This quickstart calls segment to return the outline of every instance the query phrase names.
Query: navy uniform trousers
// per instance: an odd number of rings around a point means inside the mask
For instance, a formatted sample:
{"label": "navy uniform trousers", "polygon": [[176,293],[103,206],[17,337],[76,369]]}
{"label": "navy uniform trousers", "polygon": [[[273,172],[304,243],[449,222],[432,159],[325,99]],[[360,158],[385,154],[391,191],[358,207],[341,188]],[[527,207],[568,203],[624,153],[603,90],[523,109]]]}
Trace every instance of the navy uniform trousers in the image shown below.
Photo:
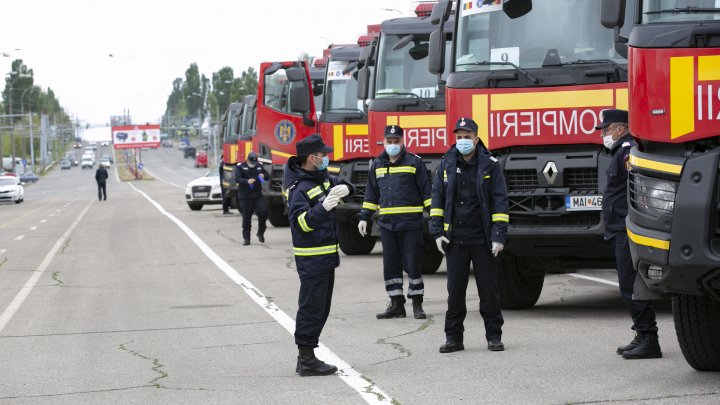
{"label": "navy uniform trousers", "polygon": [[238,203],[242,216],[242,232],[244,240],[250,240],[251,228],[251,223],[253,212],[258,216],[258,235],[264,235],[266,230],[267,212],[267,201],[263,195],[257,198],[238,198]]}
{"label": "navy uniform trousers", "polygon": [[421,272],[421,262],[423,251],[423,235],[421,230],[392,231],[381,227],[381,240],[383,248],[383,270],[386,289],[389,296],[403,296],[403,269],[408,275],[409,279],[408,294],[409,299],[417,295],[422,296],[424,292],[424,285]]}
{"label": "navy uniform trousers", "polygon": [[298,347],[317,347],[320,335],[328,318],[330,311],[334,285],[335,269],[324,270],[312,269],[307,269],[298,265],[298,272],[300,280],[300,288],[298,302],[298,309],[296,317],[295,342]]}
{"label": "navy uniform trousers", "polygon": [[632,329],[641,333],[658,331],[656,320],[655,312],[651,301],[641,300],[632,300],[633,288],[636,276],[636,271],[633,266],[627,233],[621,232],[615,235],[611,240],[614,246],[618,275],[619,287],[623,302],[629,311],[633,321],[633,325]]}
{"label": "navy uniform trousers", "polygon": [[466,294],[469,278],[470,262],[473,266],[475,281],[480,299],[480,313],[484,321],[486,333],[486,339],[489,341],[496,338],[500,339],[502,334],[501,328],[504,322],[500,308],[500,300],[497,279],[497,263],[486,244],[466,245],[451,242],[446,249],[446,256],[448,273],[447,278],[448,302],[448,309],[446,313],[445,332],[448,341],[457,342],[463,342],[464,327],[463,323],[467,313],[466,302]]}

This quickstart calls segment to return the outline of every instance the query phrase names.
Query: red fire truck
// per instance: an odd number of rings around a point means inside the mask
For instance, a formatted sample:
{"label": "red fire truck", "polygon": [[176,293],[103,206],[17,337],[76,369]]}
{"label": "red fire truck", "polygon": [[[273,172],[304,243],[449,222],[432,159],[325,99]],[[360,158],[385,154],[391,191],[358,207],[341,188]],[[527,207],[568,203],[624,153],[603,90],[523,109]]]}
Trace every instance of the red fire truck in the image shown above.
{"label": "red fire truck", "polygon": [[447,109],[447,127],[451,128],[459,117],[472,117],[479,125],[478,135],[504,168],[509,198],[509,239],[500,261],[499,281],[502,307],[518,309],[534,306],[541,292],[546,271],[602,266],[606,268],[613,264],[611,249],[603,240],[603,227],[601,219],[601,193],[605,186],[605,170],[611,158],[600,146],[601,140],[594,128],[603,109],[627,107],[626,60],[614,50],[613,32],[597,22],[601,3],[594,0],[508,1],[459,0],[441,2],[433,10],[432,20],[442,28],[449,17],[454,2],[456,13],[452,52],[445,52],[444,33],[436,31],[430,39],[430,68],[433,73],[445,72],[446,57],[450,57],[446,87]]}
{"label": "red fire truck", "polygon": [[[445,110],[445,96],[441,85],[441,77],[428,71],[428,42],[430,35],[436,28],[430,21],[431,3],[423,3],[416,8],[416,17],[400,18],[384,21],[381,25],[377,46],[372,46],[358,75],[358,99],[368,101],[369,152],[376,157],[383,149],[384,128],[388,125],[400,125],[405,131],[405,144],[408,150],[422,157],[430,173],[437,167],[443,154],[452,144],[447,136]],[[443,259],[430,235],[426,232],[422,271],[427,274],[436,272]],[[355,185],[365,184],[370,161],[366,161],[363,166],[356,166],[353,179]],[[451,32],[446,32],[447,44],[451,43]],[[355,198],[362,199],[362,191]],[[373,235],[377,235],[377,229],[373,229]]]}
{"label": "red fire truck", "polygon": [[602,24],[616,29],[619,48],[627,52],[629,60],[630,130],[639,140],[639,146],[631,151],[630,159],[628,233],[634,265],[647,286],[658,291],[672,294],[675,329],[680,346],[688,363],[697,370],[720,370],[720,53],[720,2],[713,0],[679,1],[611,1],[603,0]]}
{"label": "red fire truck", "polygon": [[219,133],[223,141],[223,187],[228,190],[231,196],[231,205],[233,208],[237,207],[236,201],[237,184],[235,182],[235,176],[234,169],[236,164],[245,160],[247,155],[252,151],[252,142],[255,130],[255,121],[257,98],[255,95],[249,95],[244,98],[243,102],[235,103],[231,103],[226,111],[221,118],[218,128]]}

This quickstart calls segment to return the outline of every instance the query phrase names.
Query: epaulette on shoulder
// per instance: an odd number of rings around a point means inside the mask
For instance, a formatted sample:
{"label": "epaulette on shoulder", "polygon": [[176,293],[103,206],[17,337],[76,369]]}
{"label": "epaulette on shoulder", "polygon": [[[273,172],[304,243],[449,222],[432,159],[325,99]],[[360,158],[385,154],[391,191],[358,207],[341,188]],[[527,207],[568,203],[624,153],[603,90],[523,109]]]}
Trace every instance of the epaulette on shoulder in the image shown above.
{"label": "epaulette on shoulder", "polygon": [[497,161],[498,163],[498,159],[491,155],[490,154],[489,158],[491,161],[496,163]]}
{"label": "epaulette on shoulder", "polygon": [[416,157],[417,158],[422,160],[422,158],[418,155],[414,153],[410,152],[411,155]]}
{"label": "epaulette on shoulder", "polygon": [[621,146],[625,148],[626,147],[632,147],[632,144],[630,142],[626,141],[627,142],[624,142]]}

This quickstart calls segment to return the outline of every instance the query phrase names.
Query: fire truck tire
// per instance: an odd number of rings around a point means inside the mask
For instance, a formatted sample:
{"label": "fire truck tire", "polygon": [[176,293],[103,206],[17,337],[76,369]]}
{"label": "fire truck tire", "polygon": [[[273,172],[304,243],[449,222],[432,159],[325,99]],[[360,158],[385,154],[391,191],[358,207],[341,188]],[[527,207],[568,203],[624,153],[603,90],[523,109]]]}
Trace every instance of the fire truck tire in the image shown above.
{"label": "fire truck tire", "polygon": [[192,203],[188,203],[189,208],[194,211],[198,211],[202,209],[203,205],[203,204]]}
{"label": "fire truck tire", "polygon": [[505,253],[500,256],[498,263],[498,283],[500,294],[501,308],[506,309],[525,309],[530,308],[535,305],[541,293],[543,287],[545,272],[541,270],[531,269],[526,269],[521,266],[521,259],[509,253]]}
{"label": "fire truck tire", "polygon": [[275,227],[285,227],[289,226],[289,221],[287,216],[285,213],[284,206],[280,205],[268,204],[268,219],[271,224]]}
{"label": "fire truck tire", "polygon": [[442,263],[444,256],[441,252],[438,251],[435,240],[429,235],[425,233],[424,237],[423,256],[421,263],[421,270],[422,274],[433,274],[437,272]]}
{"label": "fire truck tire", "polygon": [[234,195],[230,197],[229,205],[231,209],[238,209],[237,199],[236,195]]}
{"label": "fire truck tire", "polygon": [[672,308],[676,334],[682,352],[688,364],[695,369],[701,371],[720,371],[720,303],[710,297],[697,296],[693,295],[680,294],[672,299]]}
{"label": "fire truck tire", "polygon": [[346,255],[365,255],[370,253],[376,244],[377,238],[370,235],[364,237],[359,234],[356,222],[338,222],[338,239],[340,248]]}

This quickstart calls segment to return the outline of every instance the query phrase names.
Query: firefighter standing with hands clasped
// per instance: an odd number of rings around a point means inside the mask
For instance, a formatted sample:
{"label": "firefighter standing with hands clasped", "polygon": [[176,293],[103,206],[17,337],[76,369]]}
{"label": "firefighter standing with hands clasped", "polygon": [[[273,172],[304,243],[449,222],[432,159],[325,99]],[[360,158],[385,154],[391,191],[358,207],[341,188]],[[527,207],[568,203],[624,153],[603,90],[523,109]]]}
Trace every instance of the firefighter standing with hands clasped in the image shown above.
{"label": "firefighter standing with hands clasped", "polygon": [[497,276],[497,256],[503,249],[509,220],[507,190],[502,170],[496,159],[487,151],[477,135],[478,125],[471,118],[459,118],[454,129],[456,143],[444,156],[434,176],[432,190],[432,201],[430,231],[436,241],[438,249],[446,255],[447,269],[448,308],[446,314],[445,325],[446,343],[439,348],[441,354],[464,350],[463,338],[464,328],[463,324],[466,314],[466,293],[469,276],[469,268],[472,261],[476,284],[480,298],[480,313],[483,318],[489,351],[501,351],[505,349],[501,339],[504,320],[501,313]]}
{"label": "firefighter standing with hands clasped", "polygon": [[627,189],[630,149],[637,144],[629,132],[627,111],[614,109],[603,111],[602,116],[603,121],[595,128],[601,131],[604,146],[609,149],[612,159],[607,171],[607,185],[603,195],[602,208],[605,231],[605,239],[613,243],[621,296],[632,317],[633,323],[632,329],[637,333],[629,345],[617,347],[616,353],[626,359],[661,358],[662,354],[658,339],[656,317],[652,302],[644,300],[633,300],[633,288],[637,274],[633,266],[625,222],[628,210]]}
{"label": "firefighter standing with hands clasped", "polygon": [[296,368],[296,372],[302,376],[330,375],[337,371],[337,367],[325,363],[315,357],[314,348],[318,347],[319,337],[329,315],[334,284],[335,268],[339,267],[339,262],[336,215],[335,210],[341,199],[353,193],[354,189],[349,183],[341,181],[327,173],[328,155],[333,149],[325,144],[319,134],[312,134],[296,144],[297,157],[291,157],[285,168],[285,187],[288,191],[288,208],[295,262],[300,280],[300,287],[296,320],[295,341],[299,351]]}
{"label": "firefighter standing with hands clasped", "polygon": [[431,188],[426,167],[421,158],[407,151],[403,144],[403,130],[400,126],[392,125],[385,128],[384,152],[375,160],[370,168],[365,197],[358,227],[360,234],[365,237],[373,213],[377,212],[383,250],[383,260],[385,287],[391,301],[384,312],[377,314],[377,319],[402,318],[406,316],[403,293],[403,270],[409,275],[408,296],[413,302],[413,314],[416,319],[425,319],[426,315],[422,307],[424,287],[421,271],[421,263],[423,248],[423,211],[430,206],[430,196]]}

